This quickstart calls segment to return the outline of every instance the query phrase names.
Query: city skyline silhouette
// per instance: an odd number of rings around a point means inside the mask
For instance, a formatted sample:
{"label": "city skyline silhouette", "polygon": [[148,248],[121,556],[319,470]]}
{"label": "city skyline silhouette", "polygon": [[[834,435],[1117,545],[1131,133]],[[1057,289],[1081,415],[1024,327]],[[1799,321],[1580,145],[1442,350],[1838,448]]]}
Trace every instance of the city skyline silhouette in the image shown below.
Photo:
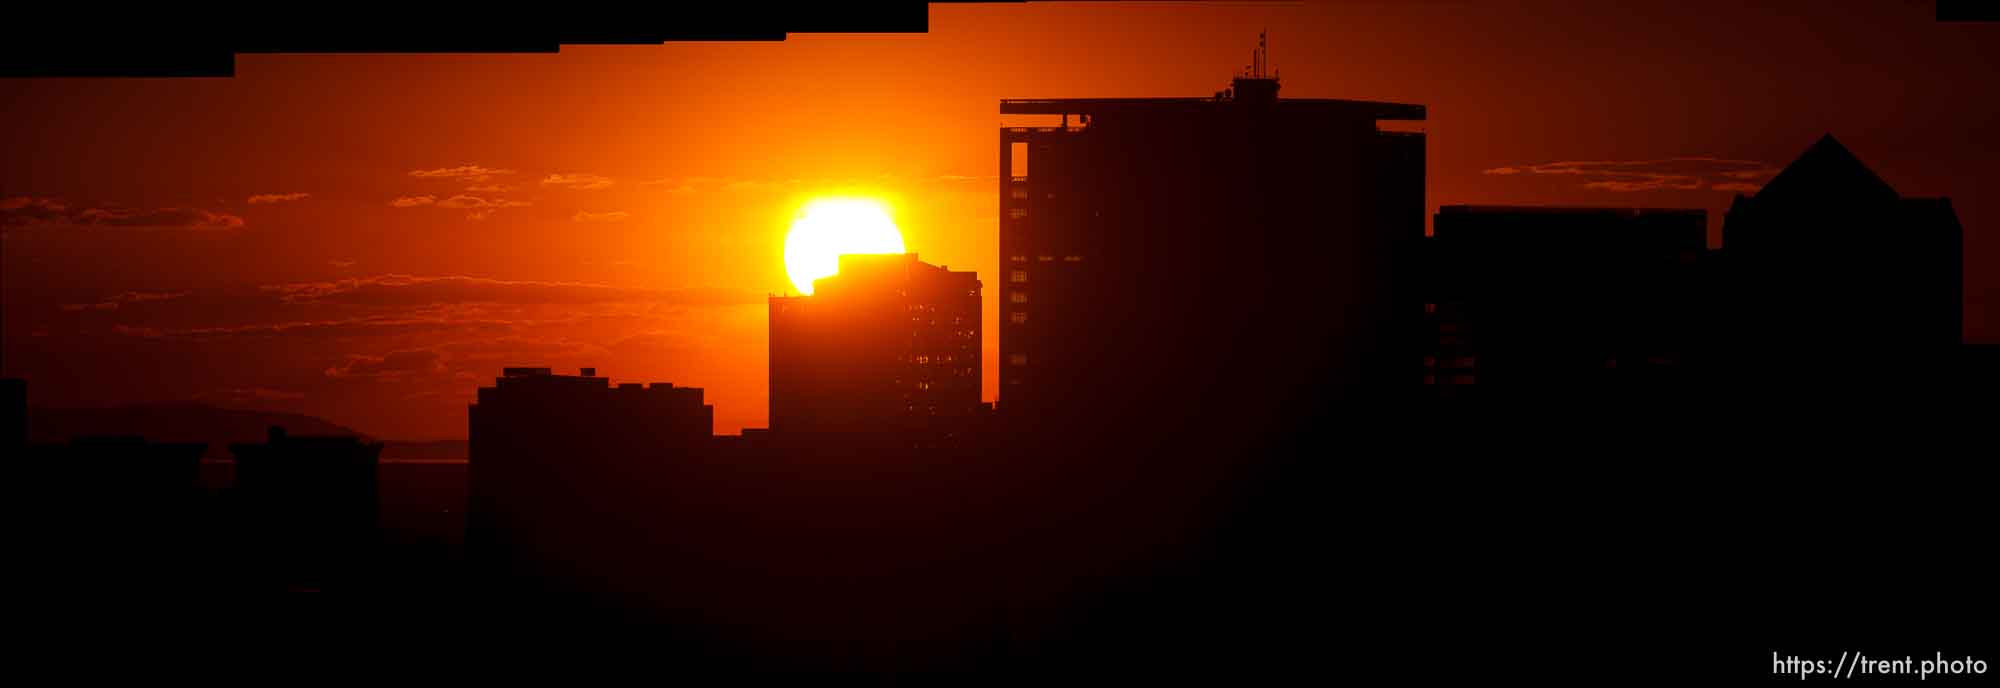
{"label": "city skyline silhouette", "polygon": [[[1890,5],[1851,16],[1788,17],[1774,8],[1304,5],[1170,7],[929,5],[927,31],[780,35],[781,41],[566,46],[556,53],[428,54],[289,54],[280,39],[235,41],[228,79],[4,78],[16,155],[0,182],[5,344],[0,361],[0,441],[23,470],[17,519],[34,617],[67,628],[101,618],[259,631],[255,639],[369,659],[362,638],[419,639],[481,654],[462,671],[503,673],[519,661],[860,683],[1192,680],[1269,683],[1302,670],[1335,679],[1474,681],[1560,647],[1559,684],[1647,665],[1632,682],[1800,680],[1781,655],[1980,653],[1993,608],[1981,551],[1993,473],[1982,457],[2000,334],[1988,320],[1991,127],[2000,97],[1965,87],[2000,69],[1999,25]],[[1835,36],[1895,47],[1858,67]],[[1575,71],[1481,81],[1560,58]],[[1791,72],[1716,72],[1749,56]],[[1675,30],[1692,37],[1678,48],[1638,47]]]}

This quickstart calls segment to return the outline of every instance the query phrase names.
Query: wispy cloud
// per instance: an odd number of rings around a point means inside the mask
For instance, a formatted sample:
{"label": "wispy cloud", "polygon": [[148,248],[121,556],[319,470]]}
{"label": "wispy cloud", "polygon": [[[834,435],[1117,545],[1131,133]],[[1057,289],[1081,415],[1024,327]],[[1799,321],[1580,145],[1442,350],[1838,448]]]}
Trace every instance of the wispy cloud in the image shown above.
{"label": "wispy cloud", "polygon": [[241,216],[195,208],[172,207],[151,209],[138,209],[119,206],[78,206],[53,198],[16,197],[0,200],[0,227],[20,227],[58,225],[145,229],[223,230],[241,228],[246,224]]}
{"label": "wispy cloud", "polygon": [[1583,188],[1597,190],[1620,192],[1651,191],[1656,190],[1695,190],[1701,188],[1702,180],[1698,177],[1683,175],[1660,175],[1645,175],[1629,179],[1619,179],[1592,181],[1584,184]]}
{"label": "wispy cloud", "polygon": [[540,181],[543,186],[556,186],[568,188],[572,190],[600,190],[612,186],[614,182],[611,178],[593,174],[575,173],[566,174],[551,174]]}
{"label": "wispy cloud", "polygon": [[271,204],[304,200],[309,198],[311,194],[303,192],[299,193],[269,194],[258,194],[249,196],[247,200],[248,204]]}
{"label": "wispy cloud", "polygon": [[585,211],[579,211],[571,218],[576,222],[615,222],[622,221],[630,217],[630,213],[623,211],[615,211],[598,213]]}
{"label": "wispy cloud", "polygon": [[401,378],[427,374],[442,373],[446,370],[439,352],[429,349],[417,349],[391,352],[381,356],[355,354],[349,355],[343,364],[328,368],[324,372],[327,377],[357,378]]}
{"label": "wispy cloud", "polygon": [[736,305],[758,303],[762,295],[750,291],[718,288],[647,289],[575,282],[514,281],[462,276],[438,276],[432,277],[393,274],[335,281],[268,285],[261,288],[288,303],[329,303],[398,307],[474,303],[537,304],[571,304],[643,302],[683,305]]}
{"label": "wispy cloud", "polygon": [[720,180],[703,177],[688,177],[684,178],[667,177],[639,182],[640,187],[667,187],[661,190],[669,194],[689,194],[698,192],[696,184],[701,183],[706,186]]}
{"label": "wispy cloud", "polygon": [[432,195],[400,197],[391,201],[390,206],[401,208],[432,206],[441,208],[469,210],[468,218],[474,220],[484,219],[497,209],[530,206],[529,202],[495,198],[488,198],[460,194],[441,200]]}
{"label": "wispy cloud", "polygon": [[494,176],[516,174],[514,169],[498,169],[469,164],[455,167],[424,170],[411,170],[409,176],[421,178],[449,179],[465,183],[477,184],[487,182]]}
{"label": "wispy cloud", "polygon": [[495,184],[489,184],[485,185],[478,185],[466,187],[464,191],[478,193],[501,193],[513,191],[518,189],[518,187]]}
{"label": "wispy cloud", "polygon": [[[1711,156],[1686,156],[1665,159],[1618,161],[1563,161],[1489,168],[1481,172],[1488,175],[1567,175],[1581,178],[1581,188],[1620,193],[1668,190],[1695,190],[1705,188],[1713,178],[1744,180],[1767,178],[1777,171],[1760,161],[1730,159]],[[1719,190],[1740,189],[1741,184],[1718,184],[1707,188]]]}
{"label": "wispy cloud", "polygon": [[503,199],[492,199],[463,195],[459,195],[437,202],[439,208],[468,209],[467,218],[471,220],[484,220],[500,208],[523,207],[530,205],[528,202]]}
{"label": "wispy cloud", "polygon": [[1765,168],[1722,172],[1721,176],[1733,179],[1746,180],[1752,180],[1767,179],[1776,175],[1779,170],[1767,167]]}
{"label": "wispy cloud", "polygon": [[82,311],[87,310],[114,311],[119,309],[122,304],[129,304],[176,299],[189,295],[189,291],[167,292],[151,292],[128,291],[110,296],[95,303],[85,304],[61,304],[60,309],[66,311]]}
{"label": "wispy cloud", "polygon": [[437,202],[437,207],[456,209],[476,209],[522,207],[530,205],[528,202],[503,199],[493,199],[464,195],[457,195]]}
{"label": "wispy cloud", "polygon": [[504,333],[520,325],[520,321],[494,318],[459,318],[440,315],[412,314],[372,316],[318,320],[302,320],[218,326],[175,328],[117,325],[112,328],[115,333],[137,338],[206,341],[243,337],[266,337],[280,335],[300,337],[329,337],[334,338],[446,331]]}

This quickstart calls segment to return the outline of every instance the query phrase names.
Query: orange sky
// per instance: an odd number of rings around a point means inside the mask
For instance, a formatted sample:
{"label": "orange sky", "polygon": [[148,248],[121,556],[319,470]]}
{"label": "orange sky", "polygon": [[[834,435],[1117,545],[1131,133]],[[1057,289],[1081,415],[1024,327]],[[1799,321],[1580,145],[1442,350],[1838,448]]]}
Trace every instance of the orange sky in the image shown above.
{"label": "orange sky", "polygon": [[765,424],[765,295],[788,288],[780,253],[786,224],[799,203],[820,194],[859,193],[888,199],[910,248],[928,262],[979,270],[987,289],[987,399],[994,391],[997,100],[1009,97],[1202,96],[1223,87],[1266,28],[1286,95],[1414,102],[1430,106],[1430,203],[1547,203],[1703,207],[1716,212],[1829,130],[1906,195],[1951,195],[1968,230],[1968,336],[2000,337],[1983,315],[1995,250],[1983,231],[1997,179],[1989,165],[2000,142],[2000,98],[1978,84],[2000,83],[2000,26],[1934,24],[1929,2],[1883,3],[1860,13],[1665,3],[1633,8],[1577,3],[1441,3],[989,5],[933,7],[928,35],[794,36],[786,42],[566,48],[558,55],[245,55],[233,79],[0,80],[4,114],[5,375],[29,377],[33,403],[59,406],[187,399],[304,412],[386,438],[463,438],[466,402],[505,365],[594,366],[617,381],[664,381],[707,388],[720,433]]}

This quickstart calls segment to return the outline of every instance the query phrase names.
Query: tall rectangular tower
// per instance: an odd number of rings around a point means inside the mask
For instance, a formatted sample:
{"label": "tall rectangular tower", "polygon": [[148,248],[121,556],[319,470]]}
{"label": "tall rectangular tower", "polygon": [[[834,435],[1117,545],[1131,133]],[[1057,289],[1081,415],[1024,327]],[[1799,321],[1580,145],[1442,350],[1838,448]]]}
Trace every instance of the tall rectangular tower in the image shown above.
{"label": "tall rectangular tower", "polygon": [[1383,121],[1425,119],[1424,106],[1380,102],[1277,98],[1277,79],[1246,75],[1212,98],[1002,100],[1002,115],[1063,115],[1060,126],[1000,129],[1000,412],[1056,425],[1146,415],[1157,400],[1225,395],[1284,403],[1287,395],[1358,392],[1412,379],[1421,302],[1410,290],[1425,228],[1425,138],[1421,132],[1382,127]]}

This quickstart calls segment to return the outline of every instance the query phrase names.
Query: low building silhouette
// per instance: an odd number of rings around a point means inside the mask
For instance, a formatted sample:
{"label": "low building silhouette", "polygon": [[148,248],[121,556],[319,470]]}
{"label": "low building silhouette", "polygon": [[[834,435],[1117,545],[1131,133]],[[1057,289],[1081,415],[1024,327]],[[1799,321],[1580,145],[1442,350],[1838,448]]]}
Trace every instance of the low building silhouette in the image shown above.
{"label": "low building silhouette", "polygon": [[481,387],[469,409],[467,547],[483,566],[502,576],[524,576],[556,586],[597,585],[590,578],[618,571],[632,558],[642,559],[647,529],[659,524],[662,506],[655,501],[678,466],[708,455],[712,445],[713,407],[703,402],[703,390],[664,382],[612,384],[588,367],[579,375],[556,375],[549,368],[507,367],[492,387]]}
{"label": "low building silhouette", "polygon": [[0,447],[16,450],[26,447],[27,442],[28,418],[26,380],[17,378],[0,378]]}
{"label": "low building silhouette", "polygon": [[379,523],[378,463],[382,445],[349,435],[290,435],[281,427],[271,427],[263,444],[240,443],[229,446],[236,464],[235,500],[246,551],[259,553],[248,565],[262,569],[262,581],[294,588],[315,589],[357,582],[374,555]]}
{"label": "low building silhouette", "polygon": [[200,461],[207,443],[159,443],[137,436],[80,436],[60,444],[29,444],[20,455],[16,504],[29,518],[16,554],[35,563],[29,576],[51,591],[76,591],[88,596],[120,596],[156,585],[172,586],[197,582],[208,561],[200,547],[209,535],[200,516],[204,504],[199,484]]}
{"label": "low building silhouette", "polygon": [[950,434],[981,415],[981,284],[974,273],[921,263],[915,253],[896,255],[850,255],[840,257],[838,274],[815,281],[814,295],[770,299],[770,431],[780,435],[822,435],[865,436],[879,433]]}
{"label": "low building silhouette", "polygon": [[1703,316],[1701,269],[1705,255],[1706,211],[1696,209],[1493,206],[1443,206],[1435,217],[1424,308],[1430,345],[1423,353],[1422,383],[1447,398],[1518,400],[1531,396],[1576,401],[1636,390],[1656,391],[1659,386],[1681,380],[1694,343],[1688,335]]}

